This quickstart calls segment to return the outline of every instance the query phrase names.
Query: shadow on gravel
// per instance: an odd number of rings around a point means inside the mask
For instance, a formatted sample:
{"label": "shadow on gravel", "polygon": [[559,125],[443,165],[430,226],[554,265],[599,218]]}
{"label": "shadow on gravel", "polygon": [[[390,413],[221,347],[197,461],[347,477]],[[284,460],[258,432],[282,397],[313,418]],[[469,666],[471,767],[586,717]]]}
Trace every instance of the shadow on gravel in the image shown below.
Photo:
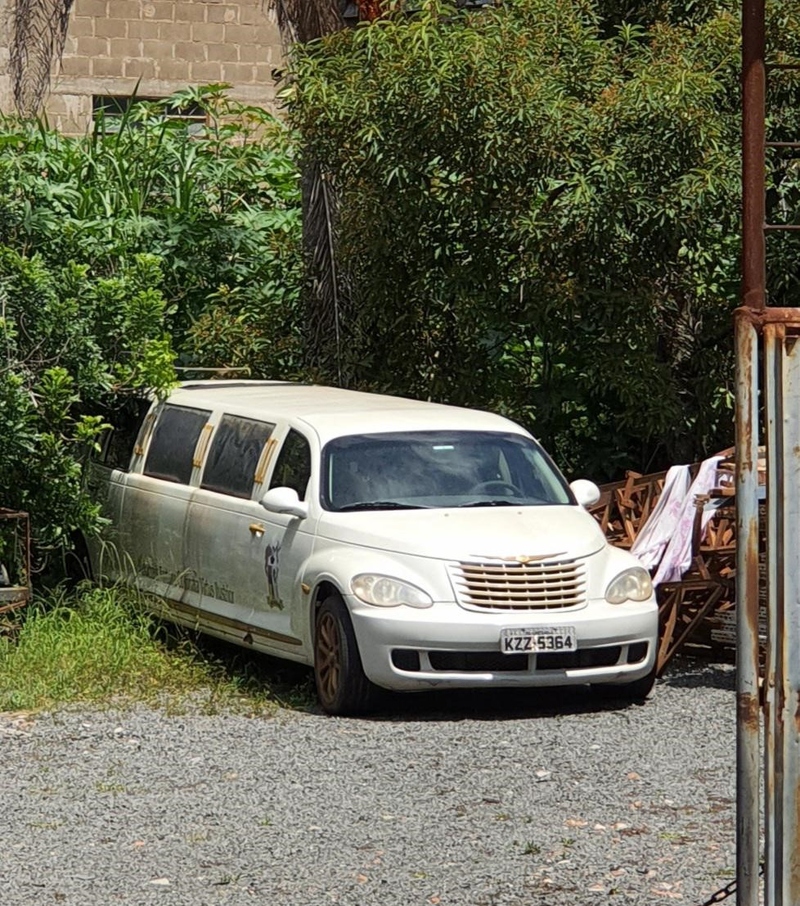
{"label": "shadow on gravel", "polygon": [[732,662],[721,662],[711,655],[686,653],[676,657],[659,681],[659,685],[677,688],[699,688],[720,689],[735,691],[735,668]]}
{"label": "shadow on gravel", "polygon": [[[732,664],[724,663],[703,654],[680,654],[669,666],[665,675],[658,680],[652,699],[644,704],[602,700],[593,696],[588,686],[527,689],[491,689],[435,691],[418,693],[382,693],[376,708],[358,719],[378,722],[547,719],[557,716],[608,712],[632,713],[639,709],[656,706],[660,690],[687,688],[735,690],[735,672]],[[309,667],[254,652],[199,634],[194,640],[198,653],[212,661],[230,679],[246,690],[273,700],[284,708],[328,719],[317,703],[312,673]]]}
{"label": "shadow on gravel", "polygon": [[[416,693],[398,693],[382,692],[375,710],[358,718],[370,721],[418,721],[505,720],[545,718],[561,715],[636,709],[642,705],[600,700],[593,697],[588,687],[554,688],[532,689],[454,690]],[[198,654],[214,664],[230,680],[246,691],[269,698],[286,708],[328,719],[317,703],[312,671],[306,666],[260,654],[207,636],[197,635],[192,639]]]}
{"label": "shadow on gravel", "polygon": [[405,694],[385,692],[380,709],[366,718],[375,721],[401,722],[406,721],[457,721],[464,720],[479,721],[547,719],[558,716],[638,709],[644,705],[597,700],[587,687],[551,688],[532,689],[455,690]]}

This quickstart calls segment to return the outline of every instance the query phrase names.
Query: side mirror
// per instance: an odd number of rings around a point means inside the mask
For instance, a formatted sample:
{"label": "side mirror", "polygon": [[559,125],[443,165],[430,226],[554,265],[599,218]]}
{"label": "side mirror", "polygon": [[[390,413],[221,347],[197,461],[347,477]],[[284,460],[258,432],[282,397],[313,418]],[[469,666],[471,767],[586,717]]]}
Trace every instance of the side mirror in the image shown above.
{"label": "side mirror", "polygon": [[594,482],[584,479],[578,479],[570,483],[570,487],[578,503],[585,507],[589,507],[595,504],[600,500],[601,494],[599,487]]}
{"label": "side mirror", "polygon": [[272,488],[264,494],[260,501],[262,507],[270,512],[291,515],[304,520],[308,515],[308,505],[304,502],[300,501],[297,493],[294,489],[286,487]]}

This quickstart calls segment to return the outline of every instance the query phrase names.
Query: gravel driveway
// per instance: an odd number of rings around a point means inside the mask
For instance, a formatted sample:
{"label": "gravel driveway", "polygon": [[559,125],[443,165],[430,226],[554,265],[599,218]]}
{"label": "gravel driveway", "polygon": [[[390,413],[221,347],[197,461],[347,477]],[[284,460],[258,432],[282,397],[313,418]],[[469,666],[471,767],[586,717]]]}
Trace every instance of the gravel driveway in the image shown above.
{"label": "gravel driveway", "polygon": [[143,709],[132,712],[83,711],[34,716],[0,715],[0,900],[3,906],[111,906],[116,903],[209,906],[227,904],[390,906],[500,906],[678,902],[695,906],[732,880],[735,862],[735,700],[731,666],[684,660],[658,683],[651,703],[619,709],[597,705],[584,691],[394,697],[379,717],[345,720],[285,709],[273,718],[191,714],[177,716]]}

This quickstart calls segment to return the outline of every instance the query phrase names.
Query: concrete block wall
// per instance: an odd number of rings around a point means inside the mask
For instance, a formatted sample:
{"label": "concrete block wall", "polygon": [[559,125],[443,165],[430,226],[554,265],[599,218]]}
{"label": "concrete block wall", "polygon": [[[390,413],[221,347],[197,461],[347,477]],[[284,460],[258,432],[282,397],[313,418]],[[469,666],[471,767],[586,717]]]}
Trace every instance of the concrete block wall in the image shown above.
{"label": "concrete block wall", "polygon": [[[43,107],[51,124],[68,134],[81,134],[91,126],[93,95],[131,95],[139,81],[138,92],[141,96],[164,97],[185,86],[224,82],[231,84],[231,97],[273,110],[276,102],[273,70],[281,65],[281,42],[277,27],[267,14],[263,0],[75,0],[61,62],[53,65],[50,92]],[[14,110],[8,67],[7,39],[0,38],[0,111]],[[0,0],[0,35],[9,35],[14,0]]]}

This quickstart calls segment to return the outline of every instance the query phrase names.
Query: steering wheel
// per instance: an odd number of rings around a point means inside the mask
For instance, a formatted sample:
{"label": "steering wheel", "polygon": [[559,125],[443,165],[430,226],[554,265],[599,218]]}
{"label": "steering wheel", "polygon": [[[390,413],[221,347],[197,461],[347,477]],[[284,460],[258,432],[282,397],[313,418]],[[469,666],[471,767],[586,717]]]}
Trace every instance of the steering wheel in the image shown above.
{"label": "steering wheel", "polygon": [[511,483],[500,479],[496,479],[478,483],[471,488],[469,493],[476,493],[498,491],[510,491],[512,495],[518,496],[522,496],[521,490]]}

